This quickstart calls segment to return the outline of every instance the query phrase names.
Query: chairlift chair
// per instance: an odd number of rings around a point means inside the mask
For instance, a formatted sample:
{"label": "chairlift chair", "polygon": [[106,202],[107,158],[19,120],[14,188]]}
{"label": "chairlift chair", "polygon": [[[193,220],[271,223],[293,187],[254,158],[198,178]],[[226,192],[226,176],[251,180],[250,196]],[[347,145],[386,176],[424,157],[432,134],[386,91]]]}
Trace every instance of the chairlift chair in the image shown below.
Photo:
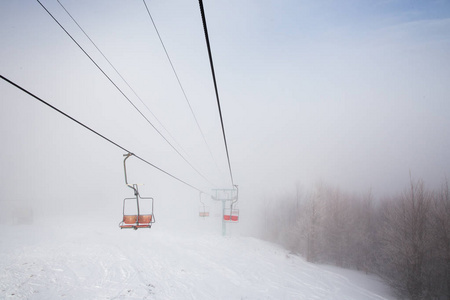
{"label": "chairlift chair", "polygon": [[150,197],[141,197],[139,193],[138,186],[137,184],[129,184],[127,180],[126,165],[126,160],[134,154],[129,153],[125,155],[124,164],[125,182],[127,186],[133,189],[135,197],[131,198],[125,198],[123,201],[123,218],[119,225],[120,229],[132,229],[136,230],[140,228],[150,228],[155,221],[153,210],[153,205],[154,199]]}
{"label": "chairlift chair", "polygon": [[239,209],[236,208],[237,206],[239,191],[238,186],[236,185],[233,186],[236,188],[236,195],[234,199],[232,200],[229,208],[224,208],[223,215],[224,221],[227,222],[235,223],[239,222]]}
{"label": "chairlift chair", "polygon": [[210,215],[209,211],[199,211],[199,217],[209,217]]}
{"label": "chairlift chair", "polygon": [[[123,219],[119,225],[121,229],[134,229],[136,230],[140,228],[150,228],[155,221],[153,214],[153,198],[147,197],[141,197],[138,193],[135,198],[125,198],[123,202]],[[134,184],[132,188],[138,190],[137,185]]]}
{"label": "chairlift chair", "polygon": [[200,192],[199,196],[201,205],[199,207],[199,217],[204,217],[202,218],[208,217],[210,216],[209,209],[210,208],[206,206],[202,200],[201,197],[202,192]]}
{"label": "chairlift chair", "polygon": [[224,221],[234,223],[239,222],[239,209],[231,208],[225,208],[223,212],[223,215]]}

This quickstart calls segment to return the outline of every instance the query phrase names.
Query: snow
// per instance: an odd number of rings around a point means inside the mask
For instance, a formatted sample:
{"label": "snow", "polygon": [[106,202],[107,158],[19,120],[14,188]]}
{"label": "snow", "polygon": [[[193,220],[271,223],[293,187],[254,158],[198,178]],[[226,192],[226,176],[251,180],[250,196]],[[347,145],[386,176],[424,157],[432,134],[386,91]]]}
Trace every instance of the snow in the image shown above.
{"label": "snow", "polygon": [[0,298],[23,299],[341,299],[394,299],[388,288],[375,277],[358,272],[328,266],[311,264],[276,245],[250,237],[236,236],[223,237],[215,232],[184,229],[180,230],[161,228],[156,223],[152,229],[120,230],[117,225],[110,222],[94,221],[79,223],[75,220],[61,220],[32,225],[0,225]]}

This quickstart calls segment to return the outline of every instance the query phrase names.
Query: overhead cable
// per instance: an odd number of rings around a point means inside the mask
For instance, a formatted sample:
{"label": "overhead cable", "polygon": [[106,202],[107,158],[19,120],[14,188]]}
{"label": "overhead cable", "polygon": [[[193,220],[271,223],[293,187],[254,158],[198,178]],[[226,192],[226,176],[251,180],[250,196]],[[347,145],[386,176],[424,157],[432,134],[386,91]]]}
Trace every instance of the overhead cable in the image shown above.
{"label": "overhead cable", "polygon": [[226,151],[227,158],[228,164],[232,185],[234,188],[234,183],[229,154],[224,125],[219,97],[216,78],[214,68],[209,38],[207,27],[203,4],[202,0],[199,0],[199,3],[202,20],[207,47],[210,64],[213,80],[216,97],[219,112],[222,130],[224,143]]}
{"label": "overhead cable", "polygon": [[156,116],[145,103],[142,99],[137,93],[130,85],[115,67],[105,55],[99,48],[96,44],[85,31],[65,7],[59,0],[57,0],[57,1],[64,10],[73,21],[88,39],[108,63],[116,73],[130,89],[134,94],[147,109],[150,113],[161,126],[168,134],[177,145],[186,153],[186,152],[183,148],[176,140],[171,134],[168,130]]}
{"label": "overhead cable", "polygon": [[143,0],[143,2],[145,6],[150,19],[157,34],[160,42],[163,48],[170,65],[182,92],[190,110],[193,117],[196,123],[198,129],[202,136],[203,140],[206,145],[211,157],[216,165],[217,169],[218,168],[217,164],[211,150],[209,145],[202,130],[197,118],[191,105],[187,95],[183,87],[170,57],[166,48],[164,44],[161,36],[157,27],[155,23],[148,7],[145,0]]}
{"label": "overhead cable", "polygon": [[214,184],[210,181],[187,160],[170,142],[148,119],[136,106],[125,94],[114,82],[103,70],[91,57],[60,23],[57,20],[47,9],[39,0],[36,0],[52,18],[63,30],[72,40],[92,62],[114,86],[139,113],[156,131],[172,148],[184,161],[190,165],[190,167],[209,183],[214,186]]}
{"label": "overhead cable", "polygon": [[91,128],[62,111],[39,97],[30,92],[24,88],[13,82],[2,75],[0,75],[0,78],[22,91],[44,104],[66,117],[105,140],[124,151],[132,154],[137,158],[161,172],[182,183],[200,192],[204,192],[198,188],[177,177],[155,165],[135,154],[131,151],[122,146],[108,138]]}

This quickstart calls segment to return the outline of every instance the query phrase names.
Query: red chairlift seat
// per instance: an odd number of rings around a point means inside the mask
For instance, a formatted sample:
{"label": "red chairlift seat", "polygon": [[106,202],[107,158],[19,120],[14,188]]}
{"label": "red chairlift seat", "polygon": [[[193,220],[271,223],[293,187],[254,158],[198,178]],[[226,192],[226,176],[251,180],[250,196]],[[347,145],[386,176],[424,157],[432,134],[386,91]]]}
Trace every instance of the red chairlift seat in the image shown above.
{"label": "red chairlift seat", "polygon": [[148,214],[144,215],[124,215],[123,217],[123,221],[119,224],[120,228],[128,228],[132,229],[145,228],[151,228],[153,216],[151,214]]}
{"label": "red chairlift seat", "polygon": [[133,224],[134,226],[137,222],[137,215],[124,215],[123,218],[123,220],[119,226],[122,228],[133,228]]}
{"label": "red chairlift seat", "polygon": [[199,217],[209,217],[210,216],[209,212],[201,212],[203,211],[199,212]]}
{"label": "red chairlift seat", "polygon": [[238,222],[239,220],[239,211],[238,209],[234,209],[230,210],[231,209],[225,209],[224,212],[224,216],[223,214],[224,221],[231,222]]}

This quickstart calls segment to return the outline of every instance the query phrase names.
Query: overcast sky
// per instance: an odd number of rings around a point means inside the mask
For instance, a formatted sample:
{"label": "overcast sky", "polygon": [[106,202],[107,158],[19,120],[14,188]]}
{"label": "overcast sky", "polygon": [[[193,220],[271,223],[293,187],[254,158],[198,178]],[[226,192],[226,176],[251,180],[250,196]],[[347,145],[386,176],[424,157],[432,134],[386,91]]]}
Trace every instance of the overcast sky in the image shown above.
{"label": "overcast sky", "polygon": [[[422,178],[431,186],[440,185],[450,169],[450,2],[389,0],[377,1],[212,1],[204,0],[205,8],[234,181],[240,186],[242,201],[257,202],[262,196],[294,191],[297,184],[307,189],[319,180],[351,192],[363,193],[371,189],[377,197],[399,192],[407,185],[410,170],[414,178]],[[44,5],[148,119],[201,174],[192,169],[132,106],[36,1],[1,1],[0,6],[0,70],[1,74],[119,144],[168,172],[206,192],[214,188],[230,188],[231,184],[199,9],[197,1],[146,1],[208,144],[204,142],[155,31],[142,1],[60,1],[140,97],[151,112],[145,107],[73,22],[57,1],[41,0]],[[2,80],[0,86],[0,173],[2,201],[26,201],[49,204],[61,209],[87,210],[89,206],[121,211],[121,199],[131,193],[123,184],[122,151],[48,108]],[[191,204],[196,209],[198,192],[139,161],[130,159],[131,182],[145,183],[144,191],[159,200],[159,209],[168,211]]]}

